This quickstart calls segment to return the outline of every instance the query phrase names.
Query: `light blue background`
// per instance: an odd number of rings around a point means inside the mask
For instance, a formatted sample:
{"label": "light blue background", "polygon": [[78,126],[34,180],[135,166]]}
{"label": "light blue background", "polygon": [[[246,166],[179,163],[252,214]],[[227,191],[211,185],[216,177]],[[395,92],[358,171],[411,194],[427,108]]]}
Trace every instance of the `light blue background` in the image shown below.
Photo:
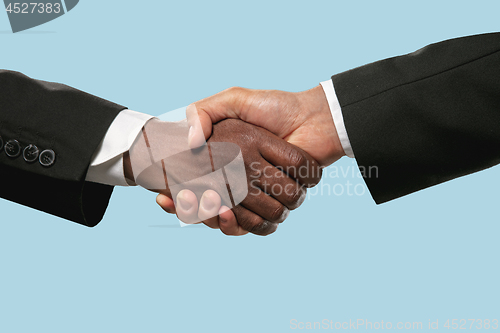
{"label": "light blue background", "polygon": [[[500,172],[498,167],[376,206],[369,195],[313,195],[271,236],[226,237],[222,233],[199,226],[180,228],[174,217],[165,215],[155,203],[155,195],[139,188],[116,188],[104,220],[95,228],[88,228],[5,201],[0,201],[0,332],[288,332],[291,318],[302,322],[328,320],[343,322],[360,318],[373,322],[424,322],[439,320],[441,329],[446,319],[500,319],[498,179]],[[336,73],[380,59],[411,52],[430,43],[455,37],[499,30],[499,1],[226,1],[112,1],[82,0],[71,12],[47,24],[19,34],[10,33],[6,13],[0,13],[0,66],[40,79],[65,83],[137,110],[156,115],[175,109],[234,85],[295,91],[308,89]],[[327,178],[323,184],[363,183],[359,178]],[[345,157],[337,167],[354,168],[353,162]]]}

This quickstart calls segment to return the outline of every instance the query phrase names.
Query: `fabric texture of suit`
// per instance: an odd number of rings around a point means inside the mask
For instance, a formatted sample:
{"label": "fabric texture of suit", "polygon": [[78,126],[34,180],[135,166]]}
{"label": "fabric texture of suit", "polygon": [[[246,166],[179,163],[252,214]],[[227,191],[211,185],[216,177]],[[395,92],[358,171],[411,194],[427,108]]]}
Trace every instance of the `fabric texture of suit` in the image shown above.
{"label": "fabric texture of suit", "polygon": [[382,203],[431,186],[496,165],[500,162],[500,32],[454,39],[430,45],[413,53],[376,62],[333,76],[332,80],[340,103],[348,136],[361,171],[368,175],[368,166],[376,166],[378,175],[372,170],[371,177],[364,178],[376,203]]}
{"label": "fabric texture of suit", "polygon": [[4,149],[0,151],[0,197],[88,226],[95,226],[102,218],[114,187],[85,181],[86,174],[93,155],[115,117],[124,107],[61,84],[35,80],[17,72],[0,70],[0,135],[4,142],[14,139],[20,142],[23,148],[30,144],[36,145],[40,150],[51,149],[56,153],[55,163],[47,168],[37,162],[29,163],[25,161],[22,154],[14,158],[7,156]]}

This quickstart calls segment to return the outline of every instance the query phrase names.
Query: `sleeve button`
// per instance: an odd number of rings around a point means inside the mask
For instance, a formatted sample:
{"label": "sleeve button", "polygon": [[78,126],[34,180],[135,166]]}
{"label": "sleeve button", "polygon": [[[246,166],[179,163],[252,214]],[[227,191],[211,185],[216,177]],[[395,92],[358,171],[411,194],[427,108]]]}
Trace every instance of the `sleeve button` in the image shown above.
{"label": "sleeve button", "polygon": [[29,144],[23,151],[23,157],[25,161],[30,163],[36,161],[38,158],[39,154],[39,150],[37,146],[33,144]]}
{"label": "sleeve button", "polygon": [[19,156],[21,152],[21,147],[18,141],[16,140],[9,140],[5,145],[5,152],[7,155],[8,156],[12,158]]}
{"label": "sleeve button", "polygon": [[48,167],[54,164],[55,160],[55,153],[53,150],[47,149],[40,153],[39,160],[40,164],[43,166]]}

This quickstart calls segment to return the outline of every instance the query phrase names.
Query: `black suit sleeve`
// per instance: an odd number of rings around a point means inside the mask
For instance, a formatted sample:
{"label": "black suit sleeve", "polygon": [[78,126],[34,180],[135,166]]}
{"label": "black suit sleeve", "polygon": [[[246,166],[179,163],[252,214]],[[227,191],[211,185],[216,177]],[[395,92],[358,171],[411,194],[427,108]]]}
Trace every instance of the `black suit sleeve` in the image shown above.
{"label": "black suit sleeve", "polygon": [[332,80],[340,103],[347,132],[358,164],[373,197],[377,203],[382,203],[431,186],[496,165],[500,162],[500,33],[492,33],[449,40],[428,46],[411,54],[384,60],[364,66],[333,76]]}
{"label": "black suit sleeve", "polygon": [[35,80],[17,72],[0,70],[0,135],[4,143],[10,140],[18,140],[22,149],[30,144],[36,145],[40,152],[49,149],[55,152],[55,161],[51,166],[45,167],[37,160],[31,163],[25,161],[22,150],[18,157],[9,157],[4,146],[0,153],[0,196],[6,199],[88,226],[94,226],[103,218],[113,187],[84,181],[92,156],[115,117],[124,107],[61,84]]}

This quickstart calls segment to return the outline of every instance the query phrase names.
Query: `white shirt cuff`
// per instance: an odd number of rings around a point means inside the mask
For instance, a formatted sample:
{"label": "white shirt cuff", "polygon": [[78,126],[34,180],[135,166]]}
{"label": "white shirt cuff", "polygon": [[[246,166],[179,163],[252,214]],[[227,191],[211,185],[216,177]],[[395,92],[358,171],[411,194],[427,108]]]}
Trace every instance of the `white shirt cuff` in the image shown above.
{"label": "white shirt cuff", "polygon": [[87,181],[116,186],[129,186],[126,181],[123,170],[123,153],[129,150],[145,123],[153,117],[153,116],[130,110],[123,110],[116,117],[108,129],[102,141],[98,147],[92,159],[87,173],[86,180]]}
{"label": "white shirt cuff", "polygon": [[326,96],[327,100],[340,141],[343,149],[346,155],[351,158],[354,158],[354,154],[351,146],[345,126],[340,105],[337,97],[335,91],[332,80],[325,81],[320,83],[323,89]]}

